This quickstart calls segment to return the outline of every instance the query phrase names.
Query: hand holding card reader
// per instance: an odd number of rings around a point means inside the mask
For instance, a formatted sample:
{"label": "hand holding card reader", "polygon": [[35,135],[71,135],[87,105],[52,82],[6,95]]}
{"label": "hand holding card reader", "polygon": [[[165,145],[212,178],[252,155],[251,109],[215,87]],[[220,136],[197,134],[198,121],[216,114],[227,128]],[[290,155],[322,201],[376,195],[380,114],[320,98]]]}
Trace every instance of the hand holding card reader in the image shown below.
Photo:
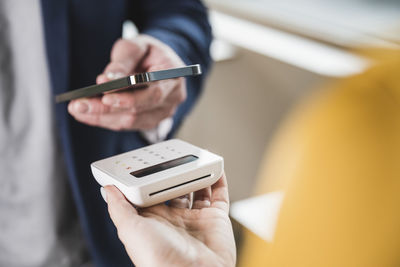
{"label": "hand holding card reader", "polygon": [[166,201],[212,185],[220,178],[223,172],[223,158],[217,155],[180,140],[173,139],[128,152],[98,161],[91,164],[92,173],[97,181],[101,186],[114,185],[121,191],[132,204],[141,207],[146,207]]}

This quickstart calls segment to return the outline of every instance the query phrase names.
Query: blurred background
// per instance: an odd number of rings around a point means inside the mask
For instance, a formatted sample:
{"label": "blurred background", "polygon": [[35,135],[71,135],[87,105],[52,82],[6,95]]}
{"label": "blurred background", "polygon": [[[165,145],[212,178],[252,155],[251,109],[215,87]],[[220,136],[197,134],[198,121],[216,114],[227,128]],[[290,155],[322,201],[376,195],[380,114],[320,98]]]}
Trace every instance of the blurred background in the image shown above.
{"label": "blurred background", "polygon": [[351,51],[362,46],[397,46],[400,41],[400,0],[285,0],[281,1],[261,0],[208,0],[215,39],[212,51],[215,64],[202,98],[179,132],[179,137],[224,155],[227,173],[230,181],[230,196],[233,201],[245,198],[251,195],[260,161],[271,136],[287,112],[302,98],[316,90],[328,80],[350,76],[364,71],[369,65],[369,60]]}
{"label": "blurred background", "polygon": [[[362,73],[374,64],[374,59],[357,52],[361,49],[370,47],[388,49],[398,49],[400,42],[400,0],[284,0],[280,1],[264,0],[207,0],[215,38],[212,48],[212,54],[215,64],[200,101],[179,132],[178,137],[210,150],[224,156],[225,166],[230,188],[230,197],[233,202],[248,199],[261,191],[257,189],[264,163],[268,161],[267,152],[274,136],[285,118],[303,99],[317,93],[326,84]],[[239,261],[242,253],[243,223],[234,220],[235,232],[238,243]],[[245,205],[241,205],[237,216],[243,216],[243,209],[252,209]],[[245,224],[245,229],[253,227]]]}

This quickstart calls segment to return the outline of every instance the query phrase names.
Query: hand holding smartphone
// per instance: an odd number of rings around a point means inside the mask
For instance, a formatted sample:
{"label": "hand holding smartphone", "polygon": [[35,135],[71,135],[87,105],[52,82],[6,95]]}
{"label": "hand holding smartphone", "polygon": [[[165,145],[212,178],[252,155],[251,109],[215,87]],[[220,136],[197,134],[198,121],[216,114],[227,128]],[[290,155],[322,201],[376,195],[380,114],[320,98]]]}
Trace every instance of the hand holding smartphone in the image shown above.
{"label": "hand holding smartphone", "polygon": [[90,97],[98,95],[103,93],[128,89],[131,90],[137,90],[146,88],[148,83],[162,80],[171,79],[182,77],[194,76],[201,75],[201,68],[199,64],[195,64],[197,65],[192,65],[183,67],[170,69],[151,72],[147,72],[121,78],[116,79],[105,83],[94,85],[89,86],[57,95],[55,98],[56,103],[59,103],[85,97]]}

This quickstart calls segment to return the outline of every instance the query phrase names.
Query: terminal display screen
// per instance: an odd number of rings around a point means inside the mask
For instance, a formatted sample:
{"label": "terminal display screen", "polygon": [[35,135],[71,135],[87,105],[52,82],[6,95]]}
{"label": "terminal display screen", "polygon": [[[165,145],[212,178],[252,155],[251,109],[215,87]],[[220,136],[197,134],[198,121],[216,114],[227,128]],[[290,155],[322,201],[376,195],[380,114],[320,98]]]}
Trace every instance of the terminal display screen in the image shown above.
{"label": "terminal display screen", "polygon": [[192,162],[198,159],[199,158],[193,155],[187,155],[182,157],[168,161],[155,165],[139,170],[129,173],[133,176],[137,178],[140,178],[156,173],[175,167],[191,162]]}

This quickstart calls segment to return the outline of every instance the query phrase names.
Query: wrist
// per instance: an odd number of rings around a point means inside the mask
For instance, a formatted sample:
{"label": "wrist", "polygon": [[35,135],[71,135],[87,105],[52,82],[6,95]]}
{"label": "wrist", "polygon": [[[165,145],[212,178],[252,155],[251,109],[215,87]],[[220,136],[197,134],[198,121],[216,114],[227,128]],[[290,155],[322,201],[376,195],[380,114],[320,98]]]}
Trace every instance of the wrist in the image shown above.
{"label": "wrist", "polygon": [[154,144],[165,140],[172,129],[173,125],[173,119],[170,117],[159,122],[159,123],[155,128],[148,130],[142,130],[141,133],[144,138],[151,144]]}

